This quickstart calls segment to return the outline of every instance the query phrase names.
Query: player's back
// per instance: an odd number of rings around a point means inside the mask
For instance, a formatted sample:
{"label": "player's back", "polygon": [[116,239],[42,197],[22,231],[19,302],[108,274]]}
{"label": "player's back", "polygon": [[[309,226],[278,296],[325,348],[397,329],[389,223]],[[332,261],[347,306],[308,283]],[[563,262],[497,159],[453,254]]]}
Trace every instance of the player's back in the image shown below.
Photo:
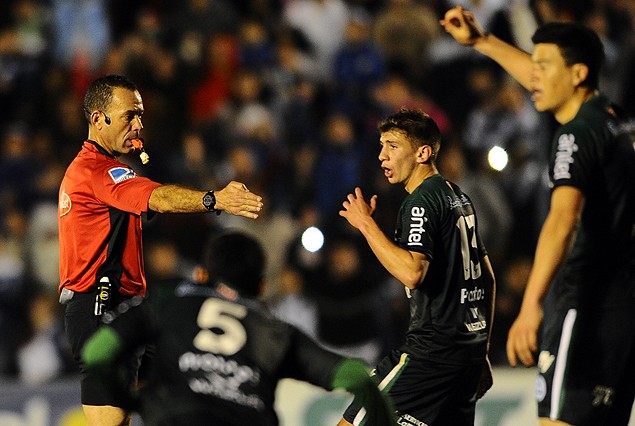
{"label": "player's back", "polygon": [[183,282],[176,287],[171,297],[161,296],[150,302],[157,330],[156,353],[151,370],[152,381],[143,393],[142,415],[146,424],[175,424],[186,419],[188,426],[200,424],[255,425],[276,425],[278,421],[273,406],[277,381],[284,377],[295,377],[325,387],[330,385],[332,367],[339,361],[338,357],[324,354],[312,346],[311,342],[295,328],[274,318],[255,301],[241,298],[227,286],[218,290]]}

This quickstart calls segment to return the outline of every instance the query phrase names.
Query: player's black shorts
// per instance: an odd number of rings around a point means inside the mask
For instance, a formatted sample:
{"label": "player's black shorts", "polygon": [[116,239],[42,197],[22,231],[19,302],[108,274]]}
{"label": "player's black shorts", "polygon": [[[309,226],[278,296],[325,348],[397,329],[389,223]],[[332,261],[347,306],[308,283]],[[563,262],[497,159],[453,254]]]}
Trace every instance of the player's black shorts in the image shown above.
{"label": "player's black shorts", "polygon": [[539,373],[536,379],[536,394],[539,416],[580,426],[593,425],[628,425],[635,396],[635,325],[635,309],[627,307],[609,310],[597,308],[585,313],[574,309],[559,311],[545,318],[541,338],[538,366]]}
{"label": "player's black shorts", "polygon": [[[475,394],[486,364],[470,365],[456,365],[442,364],[425,360],[417,360],[399,351],[394,351],[379,363],[374,373],[380,381],[380,389],[391,396],[398,415],[400,425],[427,426],[439,425],[470,426],[474,425],[476,399]],[[354,425],[366,425],[365,412],[360,406],[357,400],[354,400],[344,413],[344,418]]]}
{"label": "player's black shorts", "polygon": [[[79,366],[81,374],[81,403],[85,405],[127,407],[130,402],[122,398],[123,393],[115,392],[110,392],[92,375],[87,372],[81,360],[81,351],[83,346],[88,339],[102,324],[100,317],[94,315],[95,299],[95,293],[75,293],[72,299],[65,304],[65,326],[66,334],[72,350],[73,357]],[[132,357],[125,361],[125,372],[130,384],[136,383],[141,358],[141,354]]]}

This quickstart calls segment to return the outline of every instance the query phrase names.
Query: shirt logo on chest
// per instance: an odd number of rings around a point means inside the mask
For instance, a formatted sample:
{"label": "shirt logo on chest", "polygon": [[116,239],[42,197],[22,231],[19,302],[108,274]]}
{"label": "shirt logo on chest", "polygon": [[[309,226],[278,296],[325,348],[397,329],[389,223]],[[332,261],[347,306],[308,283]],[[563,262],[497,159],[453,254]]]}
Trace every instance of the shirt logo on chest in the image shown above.
{"label": "shirt logo on chest", "polygon": [[573,154],[578,151],[578,147],[575,141],[575,136],[572,134],[562,134],[558,140],[558,151],[556,154],[553,175],[554,180],[571,178],[571,175],[569,171],[571,165],[574,161]]}
{"label": "shirt logo on chest", "polygon": [[65,215],[70,212],[72,204],[69,196],[63,189],[60,195],[59,202],[58,210],[59,208],[59,216],[61,217]]}
{"label": "shirt logo on chest", "polygon": [[422,246],[422,235],[425,231],[424,225],[427,220],[425,216],[425,209],[422,207],[416,207],[416,206],[411,209],[411,219],[409,228],[408,241],[408,246]]}

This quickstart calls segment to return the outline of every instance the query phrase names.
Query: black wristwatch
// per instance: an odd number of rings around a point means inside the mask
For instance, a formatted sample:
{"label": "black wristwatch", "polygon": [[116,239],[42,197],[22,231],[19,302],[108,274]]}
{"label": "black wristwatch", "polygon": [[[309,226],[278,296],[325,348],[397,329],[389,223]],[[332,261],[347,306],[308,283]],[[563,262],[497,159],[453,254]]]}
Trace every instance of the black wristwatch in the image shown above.
{"label": "black wristwatch", "polygon": [[214,190],[210,190],[212,191],[209,191],[204,195],[202,199],[202,203],[209,212],[214,212],[218,215],[222,214],[221,213],[221,210],[215,208],[216,202],[216,198],[214,192]]}

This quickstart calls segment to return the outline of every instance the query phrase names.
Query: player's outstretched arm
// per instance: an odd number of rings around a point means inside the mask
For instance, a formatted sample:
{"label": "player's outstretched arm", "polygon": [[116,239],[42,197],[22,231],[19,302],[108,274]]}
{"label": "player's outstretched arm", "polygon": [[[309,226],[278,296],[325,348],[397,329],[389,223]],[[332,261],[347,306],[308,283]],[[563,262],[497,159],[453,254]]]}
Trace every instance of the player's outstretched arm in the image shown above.
{"label": "player's outstretched arm", "polygon": [[459,44],[472,47],[496,62],[503,68],[527,90],[531,90],[531,81],[532,63],[531,56],[526,52],[505,42],[493,35],[485,32],[472,13],[461,6],[457,6],[448,10],[440,24]]}

